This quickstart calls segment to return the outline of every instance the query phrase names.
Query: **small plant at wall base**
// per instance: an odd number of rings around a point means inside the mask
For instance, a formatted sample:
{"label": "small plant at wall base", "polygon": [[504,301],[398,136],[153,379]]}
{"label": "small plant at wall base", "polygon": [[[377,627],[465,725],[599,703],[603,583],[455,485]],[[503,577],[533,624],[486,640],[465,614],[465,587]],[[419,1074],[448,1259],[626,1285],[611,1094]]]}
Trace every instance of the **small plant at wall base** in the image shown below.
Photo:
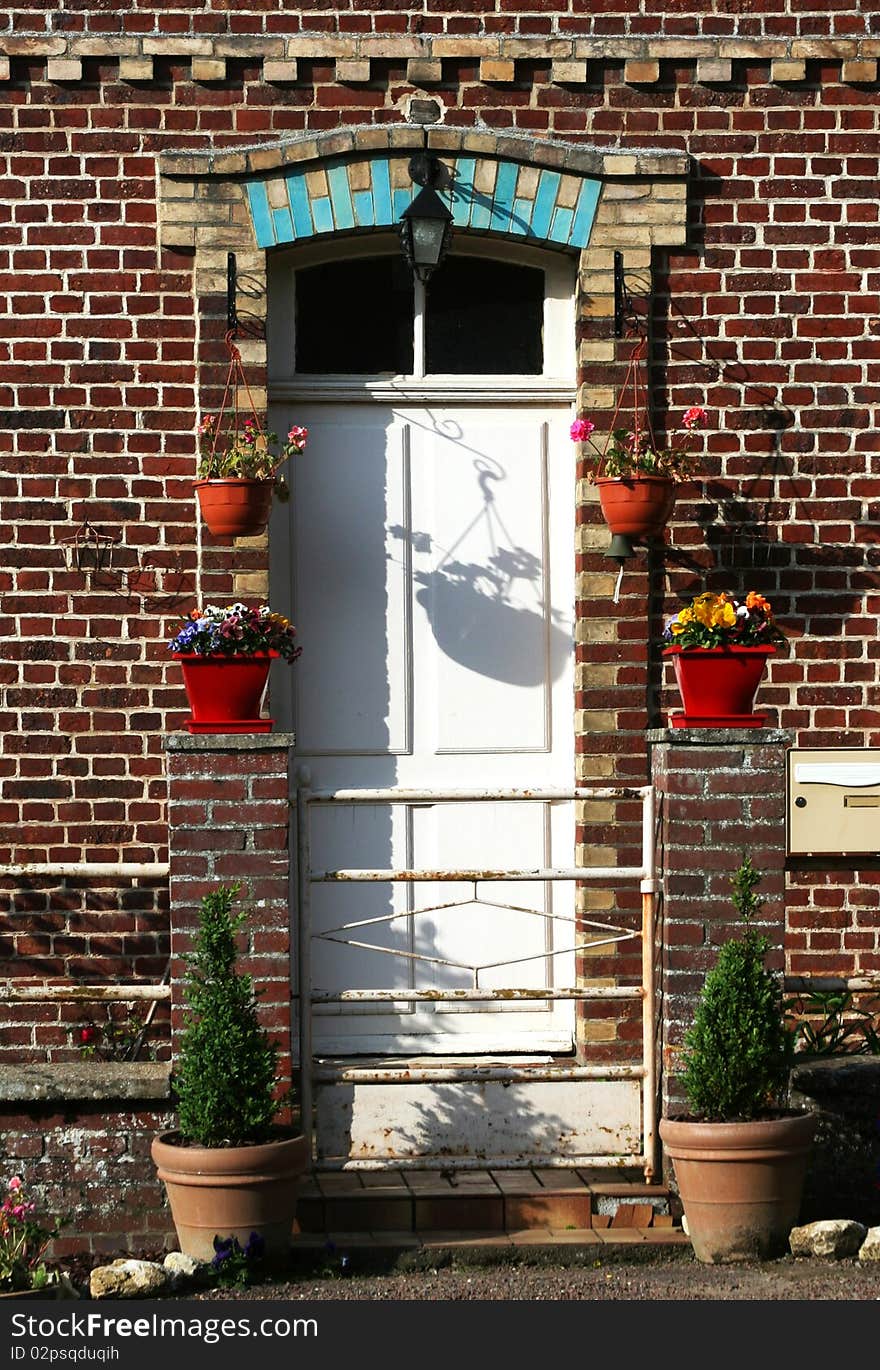
{"label": "small plant at wall base", "polygon": [[59,1281],[58,1273],[45,1264],[43,1257],[51,1240],[60,1234],[60,1222],[47,1227],[35,1218],[37,1203],[30,1198],[26,1184],[20,1176],[12,1176],[7,1185],[7,1192],[0,1209],[0,1291],[32,1290],[36,1293]]}
{"label": "small plant at wall base", "polygon": [[[234,1255],[236,1242],[243,1251],[262,1240],[268,1258],[283,1257],[289,1250],[299,1179],[309,1162],[310,1144],[300,1130],[293,1089],[283,1090],[278,1079],[279,1047],[260,1022],[253,978],[238,968],[238,939],[248,920],[248,912],[234,910],[238,886],[220,886],[202,898],[193,950],[186,957],[184,1028],[171,1074],[179,1110],[179,1130],[153,1139],[152,1152],[160,1180],[164,1180],[182,1252],[208,1262],[217,1255],[216,1241],[229,1243],[228,1253]],[[289,1108],[295,1121],[292,1127],[278,1126],[278,1115]]]}
{"label": "small plant at wall base", "polygon": [[723,1263],[781,1255],[798,1217],[807,1163],[816,1121],[813,1114],[797,1113],[784,1107],[792,1055],[790,1034],[785,1029],[780,979],[766,967],[769,940],[754,925],[765,901],[755,893],[761,877],[745,854],[732,880],[732,901],[744,924],[742,936],[725,941],[704,983],[691,1026],[684,1035],[681,1082],[692,1114],[685,1118],[662,1118],[659,1132],[673,1165],[695,1254],[701,1261]]}
{"label": "small plant at wall base", "polygon": [[857,1005],[852,991],[843,988],[828,990],[817,989],[803,990],[785,1002],[786,1022],[795,1053],[801,1057],[820,1057],[863,1054],[880,1055],[880,1011],[877,1006],[875,992],[871,991],[872,1008]]}

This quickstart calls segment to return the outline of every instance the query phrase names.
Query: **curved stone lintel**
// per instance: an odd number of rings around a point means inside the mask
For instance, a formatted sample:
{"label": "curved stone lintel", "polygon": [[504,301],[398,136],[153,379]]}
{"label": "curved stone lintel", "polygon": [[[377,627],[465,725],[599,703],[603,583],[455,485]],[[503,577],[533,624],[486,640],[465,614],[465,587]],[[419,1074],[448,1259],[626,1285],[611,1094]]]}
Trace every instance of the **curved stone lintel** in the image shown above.
{"label": "curved stone lintel", "polygon": [[[171,177],[214,177],[245,176],[268,172],[292,165],[324,161],[358,152],[396,152],[404,156],[424,146],[425,130],[422,125],[402,124],[388,127],[364,126],[221,149],[166,151],[157,158],[161,175]],[[536,167],[550,167],[582,175],[623,176],[641,175],[673,177],[687,176],[690,162],[688,155],[675,148],[597,147],[507,133],[455,129],[442,126],[428,129],[428,147],[438,152],[459,153],[521,162]]]}

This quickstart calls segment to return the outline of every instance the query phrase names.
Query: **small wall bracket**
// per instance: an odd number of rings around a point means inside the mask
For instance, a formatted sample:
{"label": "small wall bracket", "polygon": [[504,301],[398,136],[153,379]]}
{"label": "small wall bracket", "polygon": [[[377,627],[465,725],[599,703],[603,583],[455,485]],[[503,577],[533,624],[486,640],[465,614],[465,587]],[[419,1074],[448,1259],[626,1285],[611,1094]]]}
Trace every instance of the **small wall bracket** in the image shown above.
{"label": "small wall bracket", "polygon": [[229,252],[227,256],[227,306],[226,310],[227,324],[227,333],[231,333],[233,336],[237,335],[239,324],[237,312],[237,261],[235,253]]}
{"label": "small wall bracket", "polygon": [[615,338],[620,339],[624,337],[626,324],[635,317],[635,313],[625,280],[623,258],[623,253],[619,250],[615,250],[613,254],[614,298],[614,332]]}

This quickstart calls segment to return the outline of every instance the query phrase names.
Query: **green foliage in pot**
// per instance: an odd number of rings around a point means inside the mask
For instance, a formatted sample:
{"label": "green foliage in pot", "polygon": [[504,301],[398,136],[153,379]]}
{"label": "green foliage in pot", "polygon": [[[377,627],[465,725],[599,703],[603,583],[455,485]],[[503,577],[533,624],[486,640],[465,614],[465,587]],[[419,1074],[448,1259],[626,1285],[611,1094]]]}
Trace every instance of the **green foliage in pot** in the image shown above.
{"label": "green foliage in pot", "polygon": [[754,893],[761,878],[746,855],[732,880],[732,902],[746,924],[743,937],[726,941],[705,981],[692,1027],[685,1036],[682,1081],[692,1115],[706,1121],[750,1120],[778,1106],[786,1088],[791,1060],[790,1039],[784,1024],[780,981],[764,964],[769,943],[752,924],[765,901]]}
{"label": "green foliage in pot", "polygon": [[236,937],[248,914],[232,910],[239,886],[221,886],[205,896],[201,903],[194,949],[187,957],[185,988],[187,1003],[180,1054],[173,1075],[179,1110],[179,1131],[186,1142],[206,1147],[242,1146],[264,1142],[279,1111],[290,1102],[289,1096],[274,1098],[279,1050],[258,1021],[256,995],[251,977],[238,971]]}

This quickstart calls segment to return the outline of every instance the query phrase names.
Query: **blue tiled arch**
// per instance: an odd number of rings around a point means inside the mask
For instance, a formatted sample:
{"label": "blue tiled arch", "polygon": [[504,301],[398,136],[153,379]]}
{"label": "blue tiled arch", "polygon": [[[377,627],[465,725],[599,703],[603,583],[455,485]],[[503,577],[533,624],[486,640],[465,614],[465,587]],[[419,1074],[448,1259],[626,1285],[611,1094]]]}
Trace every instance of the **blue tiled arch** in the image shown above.
{"label": "blue tiled arch", "polygon": [[[251,177],[244,183],[257,246],[267,248],[312,239],[335,232],[395,227],[418,189],[409,179],[406,159],[383,153],[372,156],[330,161],[320,166],[285,168],[266,178]],[[443,192],[458,228],[503,235],[575,249],[587,246],[601,189],[601,180],[512,161],[466,156],[443,158],[452,178],[449,191]]]}

